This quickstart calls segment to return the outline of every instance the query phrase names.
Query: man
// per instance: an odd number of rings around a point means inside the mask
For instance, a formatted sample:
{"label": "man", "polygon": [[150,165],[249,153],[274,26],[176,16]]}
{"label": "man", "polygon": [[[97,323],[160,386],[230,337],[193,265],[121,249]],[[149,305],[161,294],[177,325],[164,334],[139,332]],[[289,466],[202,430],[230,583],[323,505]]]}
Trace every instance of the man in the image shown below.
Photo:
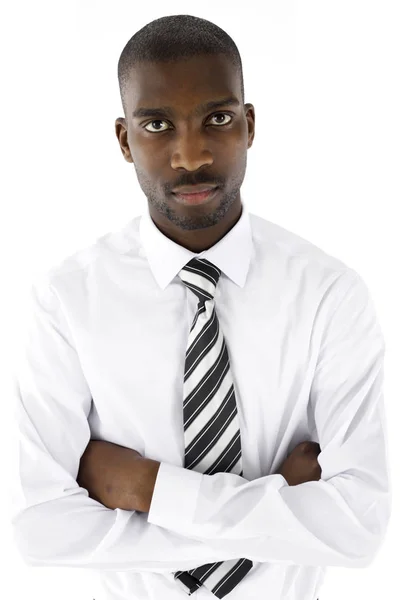
{"label": "man", "polygon": [[32,324],[25,357],[19,369],[17,413],[21,434],[20,475],[23,499],[13,519],[16,544],[28,565],[81,567],[98,570],[108,600],[142,598],[170,600],[195,593],[199,598],[268,598],[291,600],[316,600],[327,566],[360,567],[370,565],[384,538],[391,508],[384,432],[383,377],[384,340],[367,287],[357,272],[300,237],[249,212],[240,192],[255,131],[255,106],[245,102],[240,56],[232,39],[213,23],[185,14],[154,20],[131,38],[121,54],[118,72],[125,117],[116,120],[116,133],[125,161],[133,164],[141,187],[148,200],[148,211],[56,266],[32,287]]}

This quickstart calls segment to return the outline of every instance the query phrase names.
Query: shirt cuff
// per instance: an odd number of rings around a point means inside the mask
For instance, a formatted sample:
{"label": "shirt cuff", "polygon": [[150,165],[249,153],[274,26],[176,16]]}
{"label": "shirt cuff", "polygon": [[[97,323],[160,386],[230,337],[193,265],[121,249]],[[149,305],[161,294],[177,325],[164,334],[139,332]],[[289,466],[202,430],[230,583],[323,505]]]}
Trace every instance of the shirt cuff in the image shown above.
{"label": "shirt cuff", "polygon": [[200,490],[200,488],[204,474],[178,466],[163,462],[161,462],[156,479],[149,511],[148,516],[148,522],[168,529],[175,529],[184,530],[186,524],[192,523]]}

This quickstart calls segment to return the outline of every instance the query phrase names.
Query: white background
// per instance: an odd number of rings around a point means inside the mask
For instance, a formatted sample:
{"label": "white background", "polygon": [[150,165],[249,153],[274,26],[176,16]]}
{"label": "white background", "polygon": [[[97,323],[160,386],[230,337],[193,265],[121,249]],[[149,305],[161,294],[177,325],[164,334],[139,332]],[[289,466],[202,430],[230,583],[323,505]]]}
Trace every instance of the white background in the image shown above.
{"label": "white background", "polygon": [[17,468],[12,413],[12,388],[9,375],[24,332],[24,305],[30,284],[37,274],[141,213],[148,202],[136,179],[134,167],[123,159],[114,130],[115,119],[123,115],[117,79],[117,62],[124,45],[133,34],[151,20],[168,15],[185,13],[211,20],[229,33],[240,50],[244,71],[245,101],[254,104],[256,131],[241,192],[249,210],[298,234],[357,270],[370,289],[386,339],[385,390],[390,465],[393,487],[393,511],[386,538],[375,563],[366,569],[330,568],[319,596],[320,600],[369,600],[398,597],[399,487],[399,307],[400,252],[398,214],[400,195],[399,107],[400,37],[399,2],[393,1],[346,0],[213,2],[181,2],[87,1],[75,2],[11,2],[2,10],[1,27],[2,90],[0,115],[2,153],[0,254],[3,289],[1,296],[1,363],[7,365],[2,377],[2,434],[0,439],[3,467],[0,515],[2,570],[0,595],[8,600],[92,600],[96,595],[87,569],[27,568],[13,547],[9,517],[12,501],[7,490]]}

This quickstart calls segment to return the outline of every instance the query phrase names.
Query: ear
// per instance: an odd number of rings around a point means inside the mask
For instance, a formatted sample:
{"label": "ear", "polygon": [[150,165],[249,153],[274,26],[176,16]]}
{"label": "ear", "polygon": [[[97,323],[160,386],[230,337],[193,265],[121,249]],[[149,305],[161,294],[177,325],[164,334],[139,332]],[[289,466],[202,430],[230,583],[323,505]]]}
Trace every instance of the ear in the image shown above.
{"label": "ear", "polygon": [[127,162],[133,163],[133,161],[130,150],[127,137],[127,127],[125,118],[117,118],[115,122],[115,129],[117,138],[119,142],[122,153],[124,157]]}

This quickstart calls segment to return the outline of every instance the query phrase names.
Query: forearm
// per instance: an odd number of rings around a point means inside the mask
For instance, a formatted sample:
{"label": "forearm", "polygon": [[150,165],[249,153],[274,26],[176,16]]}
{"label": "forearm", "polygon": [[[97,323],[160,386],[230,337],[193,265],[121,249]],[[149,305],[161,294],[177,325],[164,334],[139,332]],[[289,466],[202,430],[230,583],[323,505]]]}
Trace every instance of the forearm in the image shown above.
{"label": "forearm", "polygon": [[138,451],[104,440],[98,440],[90,439],[80,460],[79,468],[76,480],[79,485],[87,490],[90,497],[104,505],[106,508],[128,510],[136,510],[140,512],[148,512],[160,463],[154,460],[143,457]]}

